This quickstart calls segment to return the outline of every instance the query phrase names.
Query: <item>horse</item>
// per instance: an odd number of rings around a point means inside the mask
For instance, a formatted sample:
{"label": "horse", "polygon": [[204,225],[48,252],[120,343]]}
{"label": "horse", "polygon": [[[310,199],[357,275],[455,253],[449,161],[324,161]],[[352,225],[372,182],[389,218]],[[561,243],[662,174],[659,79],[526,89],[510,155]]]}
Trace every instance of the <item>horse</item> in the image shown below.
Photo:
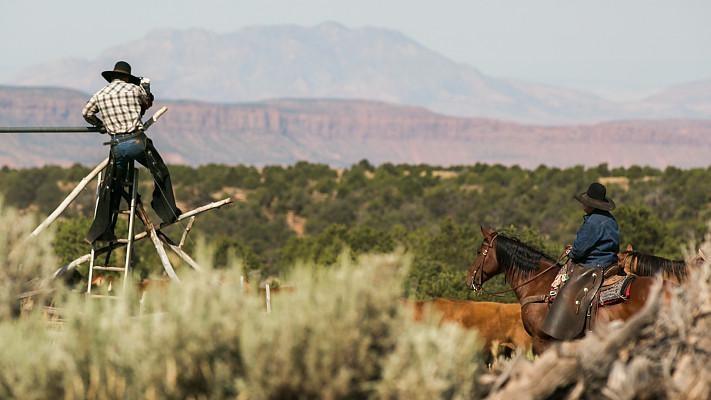
{"label": "horse", "polygon": [[417,301],[413,303],[405,302],[406,306],[413,305],[413,316],[416,321],[422,321],[428,311],[435,311],[439,313],[439,323],[453,322],[467,329],[475,329],[484,343],[484,349],[489,352],[489,361],[500,354],[521,349],[525,352],[531,348],[531,339],[524,329],[521,320],[521,308],[519,304],[512,304],[489,302],[482,302],[467,300],[455,300],[439,298],[428,301]]}
{"label": "horse", "polygon": [[682,260],[672,260],[657,256],[634,251],[630,244],[625,251],[618,254],[619,264],[627,274],[634,274],[640,276],[653,276],[660,275],[664,280],[678,285],[682,283],[686,280],[689,269],[698,268],[705,262],[705,256],[700,249],[698,255],[692,258],[688,261]]}
{"label": "horse", "polygon": [[[495,276],[503,273],[507,282],[521,304],[521,315],[524,328],[532,338],[533,353],[539,354],[552,344],[554,339],[544,333],[541,328],[549,310],[548,295],[552,283],[562,267],[542,252],[513,238],[508,237],[493,230],[481,227],[481,231],[484,239],[477,253],[477,257],[469,268],[466,280],[467,287],[475,291],[480,291],[484,283]],[[655,280],[653,277],[639,277],[631,283],[629,299],[624,302],[599,308],[594,320],[596,324],[609,322],[615,320],[626,320],[641,310],[645,303]]]}

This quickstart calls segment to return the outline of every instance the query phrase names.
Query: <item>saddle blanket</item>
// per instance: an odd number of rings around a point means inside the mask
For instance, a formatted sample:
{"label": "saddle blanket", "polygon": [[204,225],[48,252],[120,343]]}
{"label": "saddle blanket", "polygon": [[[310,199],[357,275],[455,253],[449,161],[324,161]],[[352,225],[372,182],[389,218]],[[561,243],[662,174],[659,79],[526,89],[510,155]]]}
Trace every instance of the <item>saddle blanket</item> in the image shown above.
{"label": "saddle blanket", "polygon": [[[635,280],[635,275],[630,275],[620,276],[618,275],[608,279],[599,290],[598,302],[600,306],[604,306],[616,304],[627,300],[630,296],[631,283]],[[558,293],[566,283],[569,277],[569,268],[566,264],[559,272],[551,286],[548,299],[550,303],[554,301]]]}
{"label": "saddle blanket", "polygon": [[606,286],[601,287],[599,291],[599,305],[604,306],[616,304],[627,300],[630,296],[631,284],[635,279],[635,275],[627,275],[620,279],[616,282]]}

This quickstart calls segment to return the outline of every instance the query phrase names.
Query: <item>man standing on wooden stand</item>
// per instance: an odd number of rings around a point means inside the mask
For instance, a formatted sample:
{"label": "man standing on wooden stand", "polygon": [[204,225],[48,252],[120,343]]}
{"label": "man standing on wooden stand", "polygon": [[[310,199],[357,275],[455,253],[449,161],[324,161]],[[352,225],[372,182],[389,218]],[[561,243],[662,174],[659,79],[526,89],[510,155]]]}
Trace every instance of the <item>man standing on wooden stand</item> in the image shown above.
{"label": "man standing on wooden stand", "polygon": [[[141,119],[146,110],[152,106],[154,97],[150,92],[149,81],[132,75],[130,65],[122,60],[115,64],[114,70],[102,72],[102,76],[110,83],[94,94],[83,109],[82,114],[87,122],[102,129],[102,133],[109,133],[111,147],[109,159],[99,190],[99,198],[95,217],[86,239],[90,244],[96,241],[116,241],[114,230],[121,198],[123,194],[123,183],[132,178],[128,174],[133,161],[137,161],[151,172],[154,182],[154,188],[151,206],[163,222],[171,223],[177,220],[182,212],[176,207],[169,171],[149,138],[145,135]],[[102,120],[95,115],[101,113]]]}

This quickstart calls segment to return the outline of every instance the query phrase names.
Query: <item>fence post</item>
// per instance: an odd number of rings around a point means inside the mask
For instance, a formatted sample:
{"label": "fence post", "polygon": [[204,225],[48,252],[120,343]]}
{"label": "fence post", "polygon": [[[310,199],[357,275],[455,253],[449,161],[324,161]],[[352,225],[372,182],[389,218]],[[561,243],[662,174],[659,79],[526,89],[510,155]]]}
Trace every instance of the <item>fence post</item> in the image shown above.
{"label": "fence post", "polygon": [[270,285],[267,283],[265,287],[266,295],[266,303],[267,313],[270,313],[271,311],[271,306],[270,289]]}

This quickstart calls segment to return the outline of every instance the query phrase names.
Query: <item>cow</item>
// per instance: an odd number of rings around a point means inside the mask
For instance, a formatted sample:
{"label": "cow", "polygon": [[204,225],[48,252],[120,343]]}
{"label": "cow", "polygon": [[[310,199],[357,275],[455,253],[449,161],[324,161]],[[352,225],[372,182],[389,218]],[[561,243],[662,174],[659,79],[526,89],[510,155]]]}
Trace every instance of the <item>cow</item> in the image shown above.
{"label": "cow", "polygon": [[449,322],[458,324],[464,328],[476,330],[488,352],[488,361],[500,354],[510,354],[512,350],[521,349],[525,352],[531,350],[531,339],[524,329],[521,318],[520,304],[512,304],[438,298],[427,301],[405,302],[413,308],[413,316],[416,321],[422,321],[428,313],[433,311],[439,315],[439,324]]}

